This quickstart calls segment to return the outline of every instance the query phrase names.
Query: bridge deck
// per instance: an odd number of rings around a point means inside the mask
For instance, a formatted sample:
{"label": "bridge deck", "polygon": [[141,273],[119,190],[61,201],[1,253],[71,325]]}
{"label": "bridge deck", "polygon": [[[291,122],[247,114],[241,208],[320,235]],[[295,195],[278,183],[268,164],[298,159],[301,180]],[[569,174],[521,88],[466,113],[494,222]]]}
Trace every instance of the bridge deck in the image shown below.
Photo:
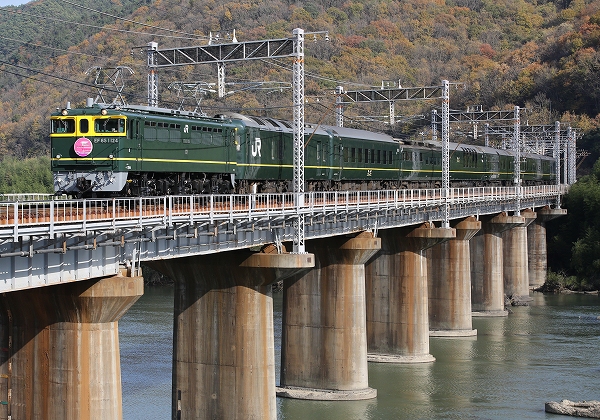
{"label": "bridge deck", "polygon": [[444,207],[447,202],[450,219],[556,205],[566,190],[566,186],[536,186],[532,187],[483,187],[450,189],[448,198],[444,199],[441,189],[329,192],[309,192],[299,196],[293,193],[271,194],[178,196],[134,198],[0,202],[0,292],[115,274],[123,264],[135,270],[142,261],[210,253],[293,240],[293,220],[300,216],[305,218],[305,239],[338,235],[365,230],[385,229],[444,219]]}

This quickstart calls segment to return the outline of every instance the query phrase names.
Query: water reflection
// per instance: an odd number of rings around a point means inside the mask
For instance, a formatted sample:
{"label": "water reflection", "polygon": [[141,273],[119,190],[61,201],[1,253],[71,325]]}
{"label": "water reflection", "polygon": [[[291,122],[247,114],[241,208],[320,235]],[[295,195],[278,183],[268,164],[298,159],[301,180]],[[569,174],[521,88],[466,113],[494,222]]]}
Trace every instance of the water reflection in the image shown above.
{"label": "water reflection", "polygon": [[[443,419],[551,419],[544,412],[544,402],[566,398],[573,400],[600,400],[598,388],[600,367],[600,297],[585,295],[568,295],[546,296],[535,294],[529,307],[514,307],[508,317],[473,319],[473,327],[479,331],[477,337],[451,339],[435,337],[430,339],[430,353],[436,357],[436,362],[410,365],[369,364],[369,385],[378,390],[378,397],[372,400],[349,402],[326,402],[277,399],[278,420],[326,419],[333,420]],[[145,294],[119,322],[121,350],[124,420],[162,420],[170,418],[171,400],[172,317],[173,303],[172,288],[147,288]],[[274,293],[276,377],[279,383],[281,325],[281,293]]]}

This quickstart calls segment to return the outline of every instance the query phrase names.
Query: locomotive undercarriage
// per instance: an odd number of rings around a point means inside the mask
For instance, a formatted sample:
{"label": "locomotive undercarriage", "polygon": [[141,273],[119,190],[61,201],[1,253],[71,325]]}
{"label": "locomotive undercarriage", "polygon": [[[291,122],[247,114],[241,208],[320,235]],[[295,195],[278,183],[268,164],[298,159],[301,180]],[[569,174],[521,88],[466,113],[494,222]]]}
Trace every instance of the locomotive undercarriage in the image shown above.
{"label": "locomotive undercarriage", "polygon": [[142,173],[131,173],[126,185],[121,194],[125,196],[150,196],[173,195],[210,194],[226,194],[232,192],[232,185],[229,174],[183,173],[159,173],[146,172]]}
{"label": "locomotive undercarriage", "polygon": [[[231,174],[197,173],[133,173],[129,172],[124,188],[120,191],[104,191],[90,192],[89,185],[78,185],[79,191],[77,197],[136,196],[188,195],[197,194],[219,194],[284,193],[293,191],[293,185],[291,180],[235,180]],[[329,180],[307,180],[305,184],[305,192],[342,191],[372,191],[402,189],[426,189],[441,188],[441,180],[371,180],[359,181],[343,180],[339,181]],[[509,182],[496,180],[492,181],[473,180],[469,181],[451,181],[451,188],[458,188],[488,186],[510,186]],[[543,182],[529,182],[523,181],[523,185],[532,185],[543,184]]]}

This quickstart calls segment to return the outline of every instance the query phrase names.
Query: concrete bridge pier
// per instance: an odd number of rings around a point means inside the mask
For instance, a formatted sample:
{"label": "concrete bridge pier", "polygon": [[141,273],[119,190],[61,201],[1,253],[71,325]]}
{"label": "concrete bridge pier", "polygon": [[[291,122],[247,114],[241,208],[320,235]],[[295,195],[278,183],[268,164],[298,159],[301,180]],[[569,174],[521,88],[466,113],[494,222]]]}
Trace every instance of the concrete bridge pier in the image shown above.
{"label": "concrete bridge pier", "polygon": [[310,254],[277,254],[273,246],[260,252],[241,250],[175,259],[155,261],[149,265],[175,280],[172,419],[247,419],[276,420],[275,373],[272,283],[314,266],[314,256]]}
{"label": "concrete bridge pier", "polygon": [[521,216],[509,216],[505,213],[501,213],[495,216],[485,216],[480,218],[482,222],[482,229],[470,242],[471,262],[471,295],[473,316],[507,316],[509,312],[505,311],[504,298],[503,263],[503,249],[502,232],[524,224],[526,219]]}
{"label": "concrete bridge pier", "polygon": [[367,350],[365,316],[365,278],[364,263],[381,248],[381,240],[368,232],[364,232],[355,237],[342,236],[308,241],[305,248],[315,254],[316,260],[315,268],[306,274],[284,282],[283,318],[280,385],[277,395],[290,398],[324,400],[362,400],[376,397],[376,391],[368,386]]}
{"label": "concrete bridge pier", "polygon": [[546,222],[567,214],[567,209],[555,209],[547,207],[536,210],[537,218],[527,228],[527,241],[528,257],[529,279],[529,287],[532,289],[542,286],[546,281],[547,277],[547,249],[546,226]]}
{"label": "concrete bridge pier", "polygon": [[382,241],[382,251],[366,265],[367,321],[368,360],[374,362],[406,363],[430,362],[436,360],[429,353],[429,324],[427,284],[427,262],[425,250],[441,242],[454,238],[457,234],[453,228],[437,228],[432,224],[426,223],[418,227],[379,230],[379,235]]}
{"label": "concrete bridge pier", "polygon": [[538,215],[529,208],[521,212],[521,216],[525,219],[524,224],[517,226],[502,233],[503,243],[503,266],[504,294],[515,300],[522,301],[526,301],[531,300],[529,293],[529,279],[527,239],[527,226],[531,224]]}
{"label": "concrete bridge pier", "polygon": [[6,418],[18,419],[77,420],[106,419],[122,419],[122,396],[118,328],[118,320],[143,293],[143,278],[119,276],[81,281],[6,293],[2,298],[2,311],[7,325],[4,329],[8,356],[2,369],[7,375],[8,391],[6,411]]}
{"label": "concrete bridge pier", "polygon": [[461,221],[456,221],[452,225],[456,230],[456,237],[441,243],[427,250],[428,262],[428,276],[429,322],[430,336],[453,337],[476,336],[478,331],[472,328],[471,286],[470,251],[469,242],[481,228],[481,222],[471,216]]}

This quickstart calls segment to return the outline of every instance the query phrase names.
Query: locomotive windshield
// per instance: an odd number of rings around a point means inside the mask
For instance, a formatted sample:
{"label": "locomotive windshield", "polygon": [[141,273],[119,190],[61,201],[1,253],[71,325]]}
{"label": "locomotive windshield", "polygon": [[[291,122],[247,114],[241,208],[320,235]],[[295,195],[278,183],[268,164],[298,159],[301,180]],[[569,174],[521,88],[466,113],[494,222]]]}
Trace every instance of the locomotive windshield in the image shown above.
{"label": "locomotive windshield", "polygon": [[51,133],[55,134],[58,133],[75,133],[75,118],[62,118],[60,119],[51,119]]}
{"label": "locomotive windshield", "polygon": [[125,133],[125,118],[99,118],[95,120],[95,125],[94,125],[96,133]]}

